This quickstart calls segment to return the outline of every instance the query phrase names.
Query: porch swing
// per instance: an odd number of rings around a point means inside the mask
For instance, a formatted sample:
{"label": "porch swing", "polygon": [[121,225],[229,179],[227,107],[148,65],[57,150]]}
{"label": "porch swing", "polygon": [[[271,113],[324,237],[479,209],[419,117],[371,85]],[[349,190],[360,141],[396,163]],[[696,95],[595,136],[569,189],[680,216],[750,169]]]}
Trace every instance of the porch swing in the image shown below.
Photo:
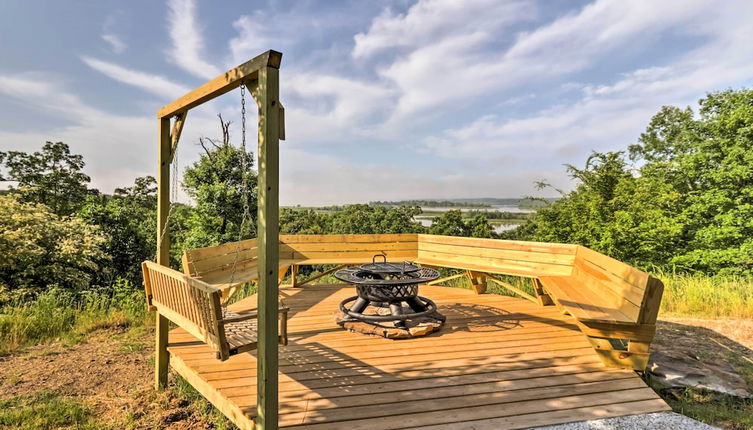
{"label": "porch swing", "polygon": [[[213,349],[218,360],[224,361],[234,355],[258,349],[258,312],[235,313],[227,309],[226,304],[238,287],[257,279],[258,275],[255,269],[243,265],[241,244],[246,225],[253,226],[249,209],[249,196],[251,191],[245,174],[247,170],[246,157],[242,156],[240,168],[243,172],[242,195],[243,210],[237,241],[219,247],[227,252],[222,255],[213,255],[203,261],[202,267],[210,272],[219,270],[225,274],[225,279],[217,282],[194,275],[195,264],[189,262],[187,255],[201,253],[201,249],[187,251],[183,256],[184,274],[152,261],[146,261],[142,263],[145,290],[150,310],[156,311]],[[289,309],[278,297],[279,344],[287,346],[287,317]],[[246,85],[242,80],[240,84],[242,128],[241,150],[246,154]],[[173,163],[171,191],[173,201],[177,193],[177,163]],[[164,239],[172,212],[171,204],[163,228],[159,235],[160,246]],[[178,141],[174,136],[172,152],[177,153]],[[184,120],[182,115],[176,122]]]}

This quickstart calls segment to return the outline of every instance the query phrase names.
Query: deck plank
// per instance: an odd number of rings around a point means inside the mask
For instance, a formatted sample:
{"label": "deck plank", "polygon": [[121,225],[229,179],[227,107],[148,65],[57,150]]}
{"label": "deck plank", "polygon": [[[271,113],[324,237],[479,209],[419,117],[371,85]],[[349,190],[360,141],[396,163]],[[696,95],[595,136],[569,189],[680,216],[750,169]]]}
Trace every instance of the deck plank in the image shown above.
{"label": "deck plank", "polygon": [[[351,287],[333,285],[283,289],[285,303],[291,307],[289,326],[290,345],[280,349],[280,426],[289,429],[362,429],[453,428],[502,429],[554,424],[589,419],[598,416],[613,416],[667,410],[668,406],[631,371],[605,368],[572,319],[549,307],[542,307],[525,300],[491,294],[476,295],[467,290],[440,286],[422,287],[421,294],[433,299],[448,319],[441,332],[420,339],[392,340],[346,332],[335,324],[333,315],[338,303],[354,293]],[[216,360],[211,350],[179,328],[170,332],[171,366],[242,429],[253,429],[256,397],[256,353],[239,354],[224,362]],[[255,309],[257,299],[253,296],[231,306],[236,311]]]}

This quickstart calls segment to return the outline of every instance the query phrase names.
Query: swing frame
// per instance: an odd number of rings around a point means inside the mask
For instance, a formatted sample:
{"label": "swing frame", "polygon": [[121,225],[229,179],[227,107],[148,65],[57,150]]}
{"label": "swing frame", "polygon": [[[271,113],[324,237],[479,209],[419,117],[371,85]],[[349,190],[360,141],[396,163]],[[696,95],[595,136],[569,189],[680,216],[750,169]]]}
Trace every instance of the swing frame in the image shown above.
{"label": "swing frame", "polygon": [[[279,140],[284,140],[284,111],[279,99],[279,69],[283,53],[269,50],[207,82],[158,110],[157,239],[157,263],[169,268],[170,240],[168,218],[170,207],[170,169],[189,110],[245,84],[250,91],[258,106],[258,214],[257,218],[258,262],[258,325],[257,410],[256,429],[273,430],[278,429],[278,317],[279,207]],[[155,385],[158,390],[166,387],[169,362],[168,341],[169,319],[156,312]]]}

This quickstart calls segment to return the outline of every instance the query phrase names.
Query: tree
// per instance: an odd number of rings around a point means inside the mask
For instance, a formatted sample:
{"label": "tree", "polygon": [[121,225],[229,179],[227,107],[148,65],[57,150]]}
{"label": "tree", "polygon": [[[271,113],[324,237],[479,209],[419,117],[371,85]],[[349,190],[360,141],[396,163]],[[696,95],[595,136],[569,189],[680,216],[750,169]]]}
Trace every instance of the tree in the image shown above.
{"label": "tree", "polygon": [[105,240],[97,227],[89,225],[82,220],[74,217],[60,217],[42,204],[21,202],[15,195],[0,195],[0,205],[3,209],[0,213],[0,253],[3,257],[0,261],[0,301],[16,298],[29,298],[50,287],[56,286],[70,290],[79,291],[90,288],[90,282],[98,272],[106,268],[107,255],[101,250]]}
{"label": "tree", "polygon": [[583,169],[568,167],[569,173],[578,183],[574,190],[548,208],[540,210],[531,222],[506,237],[582,244],[645,268],[656,266],[679,270],[753,275],[753,167],[753,90],[744,89],[713,93],[700,100],[699,116],[695,116],[690,108],[663,107],[651,120],[646,130],[628,150],[634,165],[630,166],[622,153],[592,154]]}
{"label": "tree", "polygon": [[435,218],[428,230],[430,234],[454,236],[474,237],[483,238],[495,238],[496,234],[487,217],[483,214],[479,213],[467,221],[465,221],[461,210],[450,210]]}
{"label": "tree", "polygon": [[231,145],[229,132],[230,122],[226,122],[219,116],[223,136],[221,140],[203,137],[199,140],[204,153],[196,163],[185,169],[183,179],[183,189],[195,201],[196,209],[188,221],[190,232],[186,238],[186,247],[196,247],[214,245],[224,242],[238,240],[244,212],[243,201],[248,198],[248,215],[242,236],[246,238],[255,236],[257,203],[256,192],[257,178],[253,168],[253,153],[244,151]]}
{"label": "tree", "polygon": [[423,226],[413,218],[421,213],[420,207],[403,206],[397,207],[377,206],[365,204],[344,205],[343,210],[334,212],[325,218],[325,231],[330,234],[378,234],[401,233],[414,233],[423,232]]}
{"label": "tree", "polygon": [[111,271],[107,272],[108,278],[100,280],[106,284],[112,283],[117,278],[127,279],[136,286],[140,283],[141,275],[140,262],[154,258],[156,246],[156,181],[152,176],[136,178],[133,187],[116,188],[113,196],[90,196],[78,214],[83,219],[93,225],[97,225],[106,238],[103,248],[111,258]]}
{"label": "tree", "polygon": [[81,155],[71,153],[68,145],[61,142],[51,142],[47,141],[40,152],[28,153],[16,151],[0,152],[0,164],[3,164],[7,172],[0,176],[0,180],[17,182],[17,186],[12,188],[20,197],[23,201],[43,204],[50,208],[52,212],[58,215],[69,215],[76,211],[83,203],[89,193],[87,186],[91,179],[81,171],[85,164]]}

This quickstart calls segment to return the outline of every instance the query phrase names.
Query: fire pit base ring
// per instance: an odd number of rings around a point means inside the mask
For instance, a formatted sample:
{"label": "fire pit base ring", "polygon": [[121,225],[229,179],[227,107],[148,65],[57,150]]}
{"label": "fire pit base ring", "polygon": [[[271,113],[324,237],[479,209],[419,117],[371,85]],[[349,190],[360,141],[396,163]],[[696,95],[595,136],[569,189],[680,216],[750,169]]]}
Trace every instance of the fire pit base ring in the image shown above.
{"label": "fire pit base ring", "polygon": [[394,307],[390,308],[388,303],[371,303],[360,313],[356,313],[351,316],[347,306],[358,298],[352,297],[342,301],[340,308],[335,314],[335,320],[340,326],[349,331],[369,335],[379,336],[390,339],[404,339],[424,336],[440,330],[446,320],[445,316],[437,312],[434,302],[423,297],[417,297],[426,304],[427,311],[413,312],[409,306],[401,306],[402,314],[398,316],[392,314]]}
{"label": "fire pit base ring", "polygon": [[[369,314],[362,312],[357,312],[351,311],[348,305],[356,301],[360,296],[354,296],[342,301],[339,306],[341,312],[355,320],[359,320],[371,323],[390,322],[402,322],[428,316],[433,314],[438,315],[444,323],[445,317],[437,312],[437,305],[431,300],[421,296],[414,296],[419,300],[418,304],[424,308],[425,310],[419,312],[403,313],[396,315],[392,313],[388,314]],[[381,302],[377,303],[371,302],[367,304],[372,307],[385,308],[389,309],[395,303],[387,303]]]}

